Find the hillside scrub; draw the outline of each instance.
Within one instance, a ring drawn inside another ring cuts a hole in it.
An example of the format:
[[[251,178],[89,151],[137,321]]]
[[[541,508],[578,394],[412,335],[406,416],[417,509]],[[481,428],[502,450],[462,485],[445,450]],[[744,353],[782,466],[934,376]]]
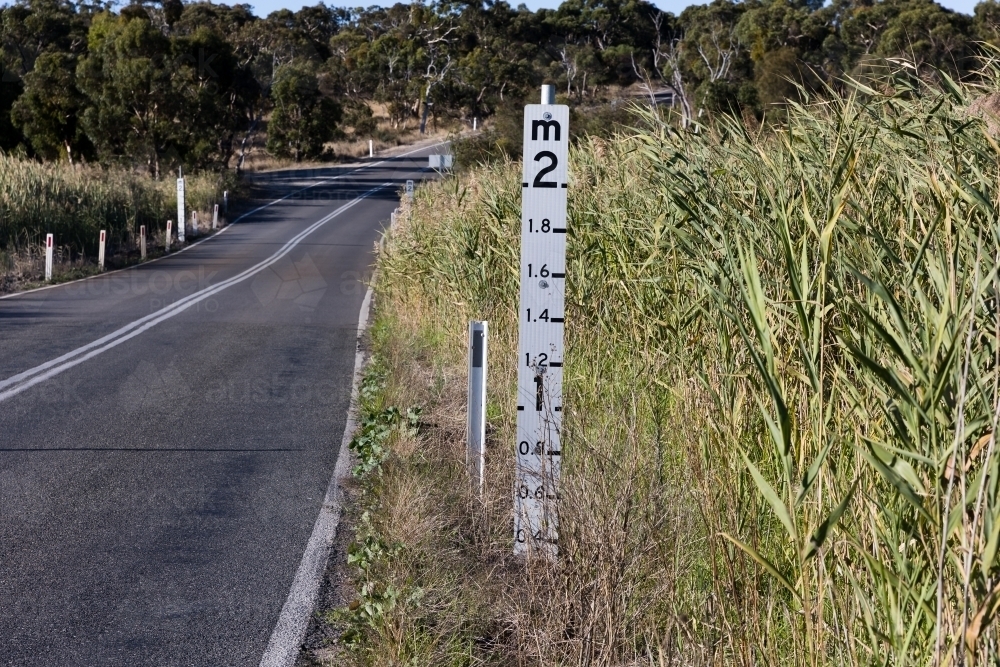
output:
[[[976,77],[977,55],[1000,48],[1000,4],[995,0],[964,4],[965,14],[929,0],[753,0],[722,0],[690,5],[673,15],[648,0],[570,0],[536,10],[511,2],[401,2],[350,8],[318,4],[256,16],[251,5],[189,0],[109,4],[72,0],[18,0],[0,6],[0,146],[41,159],[129,166],[160,177],[177,169],[243,169],[251,155],[298,161],[328,160],[338,156],[338,143],[392,142],[417,128],[446,129],[494,120],[501,126],[509,104],[536,99],[540,83],[555,84],[560,100],[579,109],[582,120],[621,89],[650,101],[670,95],[685,127],[713,115],[783,118],[783,105],[802,88],[814,94],[902,57],[913,61],[921,76],[936,76],[936,67],[961,81]]]
[[[580,142],[571,152],[563,453],[559,556],[554,562],[512,557],[512,479],[515,415],[520,164],[498,164],[421,187],[379,256],[377,363],[385,377],[378,405],[422,405],[421,427],[394,435],[384,462],[366,474],[354,561],[360,592],[345,638],[358,665],[634,665],[709,664],[984,665],[998,654],[1000,507],[996,432],[1000,411],[997,206],[1000,146],[968,107],[982,92],[945,81],[939,89],[900,75],[842,97],[792,105],[786,129],[758,134],[734,120],[681,133],[647,113],[635,131]],[[464,461],[465,338],[470,317],[490,320],[488,479],[482,499],[472,494]]]

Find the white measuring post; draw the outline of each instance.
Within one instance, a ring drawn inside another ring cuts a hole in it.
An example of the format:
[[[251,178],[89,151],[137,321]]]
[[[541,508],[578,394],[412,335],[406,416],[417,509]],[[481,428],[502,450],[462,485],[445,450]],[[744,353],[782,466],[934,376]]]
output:
[[[212,230],[216,230],[218,225],[218,218],[219,208],[218,204],[215,204],[213,209]]]
[[[103,271],[105,266],[105,257],[106,235],[106,230],[101,230],[99,236],[99,248],[98,259],[99,269]]]
[[[46,234],[45,257],[45,282],[51,281],[53,270],[53,251],[54,239],[53,234]]]
[[[146,247],[146,229],[145,225],[140,225],[140,255],[142,260],[146,259],[147,252]]]
[[[165,251],[168,252],[170,251],[171,240],[172,234],[172,220],[168,220],[166,225],[165,246]]]
[[[487,344],[488,322],[472,320],[469,325],[469,365],[467,431],[467,466],[474,483],[481,495],[483,489],[485,470],[486,387],[487,371]]]
[[[406,192],[408,199],[412,201],[414,194],[414,180],[406,180]]]
[[[567,214],[567,168],[569,137],[569,113],[567,105],[554,105],[554,86],[542,86],[542,105],[526,105],[524,116],[518,374],[515,489],[515,554],[537,554],[553,558],[557,551],[558,523],[558,495],[561,453],[560,434],[562,411],[563,352]]]
[[[177,230],[178,240],[182,244],[185,240],[185,222],[186,218],[185,195],[185,184],[183,176],[177,179],[177,216],[178,226]]]

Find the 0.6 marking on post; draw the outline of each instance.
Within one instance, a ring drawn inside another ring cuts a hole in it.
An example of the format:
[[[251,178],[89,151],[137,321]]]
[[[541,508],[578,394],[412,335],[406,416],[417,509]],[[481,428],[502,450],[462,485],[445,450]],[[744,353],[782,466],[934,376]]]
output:
[[[550,556],[555,554],[558,531],[557,510],[561,447],[560,443],[566,254],[568,130],[569,111],[566,105],[541,104],[526,106],[524,115],[520,284],[517,435],[515,493],[515,554],[526,554],[532,551]]]

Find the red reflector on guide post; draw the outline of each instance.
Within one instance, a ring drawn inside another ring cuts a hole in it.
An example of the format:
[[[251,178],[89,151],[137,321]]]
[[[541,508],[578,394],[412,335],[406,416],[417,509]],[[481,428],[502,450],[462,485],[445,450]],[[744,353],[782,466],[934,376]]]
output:
[[[51,248],[53,244],[53,236],[50,234],[48,234],[46,240],[46,247]]]

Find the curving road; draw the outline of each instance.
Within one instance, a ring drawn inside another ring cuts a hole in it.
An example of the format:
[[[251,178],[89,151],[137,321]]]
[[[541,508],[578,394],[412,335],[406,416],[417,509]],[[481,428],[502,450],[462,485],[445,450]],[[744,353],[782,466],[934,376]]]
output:
[[[275,172],[257,181],[258,209],[213,238],[167,258],[120,272],[0,300],[0,665],[206,665],[259,665],[302,559],[335,466],[350,398],[358,319],[375,242],[395,205],[404,180],[425,177],[426,156],[437,148],[351,167]]]

